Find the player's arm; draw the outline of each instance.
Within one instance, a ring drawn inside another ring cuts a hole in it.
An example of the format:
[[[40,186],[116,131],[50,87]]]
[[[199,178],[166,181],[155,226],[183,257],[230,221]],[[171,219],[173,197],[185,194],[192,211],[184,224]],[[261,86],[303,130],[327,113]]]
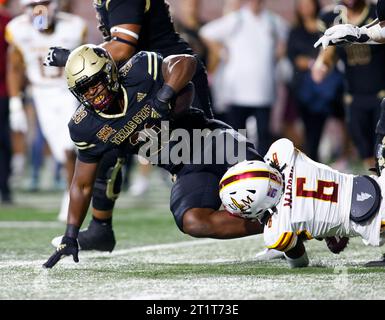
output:
[[[10,100],[9,99],[10,109],[10,125],[12,130],[16,132],[21,132],[25,133],[27,130],[27,119],[25,114],[21,97],[25,81],[25,67],[22,53],[17,46],[12,43],[8,46],[7,57],[7,64],[6,79]]]
[[[78,255],[78,246],[77,239],[79,230],[87,213],[91,198],[94,181],[95,181],[98,164],[96,163],[87,163],[83,162],[78,159],[76,162],[74,175],[70,189],[70,199],[66,230],[61,243],[55,252],[47,261],[43,266],[46,268],[53,268],[59,260],[65,256],[72,255],[75,262],[79,262]]]
[[[169,86],[176,94],[183,88],[191,81],[195,73],[197,62],[195,57],[191,55],[184,54],[182,55],[175,55],[169,56],[165,58],[162,64],[162,73],[164,81],[164,85]]]
[[[111,30],[111,40],[104,43],[100,45],[105,48],[110,54],[115,62],[127,60],[135,54],[141,28],[141,26],[136,24],[123,24],[115,26]]]
[[[385,0],[377,0],[376,10],[377,18],[369,24],[362,27],[355,26],[350,24],[342,24],[334,26],[326,30],[323,36],[316,42],[314,46],[317,47],[321,45],[324,49],[328,46],[337,44],[345,42],[356,43],[377,44],[381,44],[385,43]]]
[[[169,118],[172,107],[172,99],[176,98],[178,94],[192,79],[195,73],[197,63],[196,58],[191,55],[184,54],[180,55],[175,55],[169,56],[162,61],[161,69],[164,82],[161,88],[157,92],[154,98],[151,99],[148,103],[163,117]],[[174,109],[179,115],[185,112],[190,107],[190,103],[184,106],[180,106],[178,112]],[[147,52],[150,58],[154,53]]]
[[[82,224],[87,213],[92,194],[93,185],[96,177],[96,173],[98,164],[96,163],[86,163],[81,161],[77,159],[75,166],[74,174],[69,192],[70,196],[69,210],[67,220],[67,225],[71,225],[78,230]],[[77,238],[77,233],[72,235]]]

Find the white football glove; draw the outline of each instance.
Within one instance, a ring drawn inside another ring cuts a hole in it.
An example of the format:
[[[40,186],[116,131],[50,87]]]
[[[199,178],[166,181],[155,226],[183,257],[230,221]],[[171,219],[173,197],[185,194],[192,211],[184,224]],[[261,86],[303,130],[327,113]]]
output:
[[[355,42],[361,37],[362,29],[356,26],[349,24],[340,24],[332,27],[326,30],[324,34],[314,45],[315,48],[319,47],[321,44],[324,50],[330,45],[337,44],[343,42]]]
[[[22,99],[18,96],[14,96],[9,99],[10,117],[10,126],[12,131],[20,132],[25,133],[27,132],[28,126],[26,114],[23,107]]]

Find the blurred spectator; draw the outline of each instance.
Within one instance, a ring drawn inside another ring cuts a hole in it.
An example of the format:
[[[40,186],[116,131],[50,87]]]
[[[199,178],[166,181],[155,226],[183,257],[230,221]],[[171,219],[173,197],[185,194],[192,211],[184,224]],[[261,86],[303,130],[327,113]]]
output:
[[[223,77],[224,67],[226,63],[226,49],[223,44],[215,41],[207,41],[202,39],[207,49],[207,56],[206,61],[209,78],[210,89],[212,94],[213,110],[215,117],[216,118],[225,122],[228,122],[228,118],[227,114],[229,110],[229,106],[223,94]],[[242,0],[223,0],[225,1],[222,14],[225,15],[240,9]]]
[[[261,154],[265,154],[271,142],[271,137],[269,125],[270,121],[271,108],[275,101],[276,80],[275,75],[275,67],[278,60],[284,56],[287,31],[286,25],[281,17],[264,8],[265,0],[246,0],[244,5],[240,9],[211,22],[202,27],[199,35],[208,42],[220,43],[226,50],[226,60],[223,71],[222,98],[230,107],[228,122],[236,129],[245,128],[247,118],[256,117],[258,138],[257,149]]]
[[[374,151],[375,131],[375,127],[379,117],[381,99],[385,96],[385,45],[377,45],[373,46],[365,44],[360,45],[343,45],[334,47],[330,47],[321,51],[312,69],[312,73],[313,79],[317,82],[321,82],[333,68],[338,57],[344,63],[345,69],[346,91],[345,100],[346,114],[346,118],[351,136],[361,158],[364,162],[366,168],[374,167],[374,160],[373,155]],[[321,18],[323,31],[327,28],[339,23],[348,23],[360,26],[368,24],[376,18],[376,6],[368,1],[362,0],[343,0],[339,7],[339,12],[333,9],[322,13]]]
[[[174,22],[175,30],[188,42],[194,53],[198,55],[203,62],[207,65],[207,49],[205,45],[201,40],[198,33],[203,23],[200,19],[199,15],[200,7],[200,0],[179,0],[179,14],[174,18]]]
[[[12,201],[11,193],[9,185],[9,181],[11,170],[10,163],[11,165],[11,157],[12,153],[11,148],[9,118],[9,103],[6,82],[6,64],[7,66],[6,58],[7,44],[5,40],[5,28],[11,17],[5,8],[6,0],[0,0],[0,30],[2,36],[0,42],[0,188],[1,204],[10,204]]]
[[[53,0],[21,0],[25,13],[16,17],[9,22],[6,29],[6,38],[10,46],[9,54],[8,85],[11,98],[10,107],[11,128],[16,131],[27,132],[27,122],[22,99],[24,81],[26,77],[31,85],[31,94],[41,129],[53,155],[57,161],[66,164],[68,188],[71,183],[75,160],[74,145],[69,135],[67,124],[76,109],[77,102],[68,90],[62,68],[50,68],[43,66],[43,59],[51,46],[58,45],[74,48],[85,42],[87,30],[84,20],[77,16],[58,11],[57,2]],[[67,216],[69,197],[68,192],[64,192],[59,215],[59,220],[65,221]],[[45,6],[45,10],[41,10],[41,6]]]
[[[294,68],[294,76],[292,81],[289,86],[289,94],[294,100],[304,124],[305,132],[305,151],[313,160],[318,161],[318,149],[321,137],[326,120],[330,114],[334,105],[340,102],[343,89],[343,79],[341,73],[334,69],[321,83],[317,84],[312,80],[310,70],[318,54],[318,49],[315,49],[313,45],[318,39],[320,35],[318,28],[317,18],[320,11],[320,4],[318,0],[296,0],[295,6],[296,20],[294,25],[290,32],[287,48],[289,58]]]

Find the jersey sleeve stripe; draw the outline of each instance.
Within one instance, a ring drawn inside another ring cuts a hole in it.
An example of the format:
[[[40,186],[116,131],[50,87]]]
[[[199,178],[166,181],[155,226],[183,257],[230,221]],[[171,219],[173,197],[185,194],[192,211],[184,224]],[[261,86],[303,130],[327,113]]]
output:
[[[295,242],[296,243],[297,236],[293,233],[292,232],[286,244],[279,249],[281,251],[285,252],[289,250],[293,247],[293,243]]]
[[[77,149],[81,150],[85,150],[93,148],[97,145],[94,144],[91,144],[87,146],[77,146],[76,145]]]
[[[278,251],[283,251],[284,248],[288,246],[288,245],[292,239],[293,233],[291,232],[286,232],[282,234],[276,243],[270,246],[268,246],[268,248],[273,249],[280,250]]]
[[[148,74],[152,75],[153,71],[152,70],[152,54],[148,52],[146,52],[148,60]]]
[[[310,232],[306,230],[301,230],[296,232],[297,236],[301,236],[299,235],[304,234],[308,240],[314,239],[313,238]]]
[[[80,146],[85,146],[89,144],[86,142],[74,142],[75,145]]]
[[[158,75],[158,61],[157,56],[155,52],[152,53],[152,54],[154,57],[154,72],[153,79],[156,80]]]

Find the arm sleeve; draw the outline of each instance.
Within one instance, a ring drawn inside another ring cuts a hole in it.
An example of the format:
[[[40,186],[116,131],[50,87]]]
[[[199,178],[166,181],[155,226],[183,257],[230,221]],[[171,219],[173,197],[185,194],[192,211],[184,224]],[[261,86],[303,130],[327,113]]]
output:
[[[143,21],[144,15],[146,8],[146,0],[111,0],[108,7],[108,11],[109,19],[111,27],[118,25],[125,24],[137,24],[141,25]]]

